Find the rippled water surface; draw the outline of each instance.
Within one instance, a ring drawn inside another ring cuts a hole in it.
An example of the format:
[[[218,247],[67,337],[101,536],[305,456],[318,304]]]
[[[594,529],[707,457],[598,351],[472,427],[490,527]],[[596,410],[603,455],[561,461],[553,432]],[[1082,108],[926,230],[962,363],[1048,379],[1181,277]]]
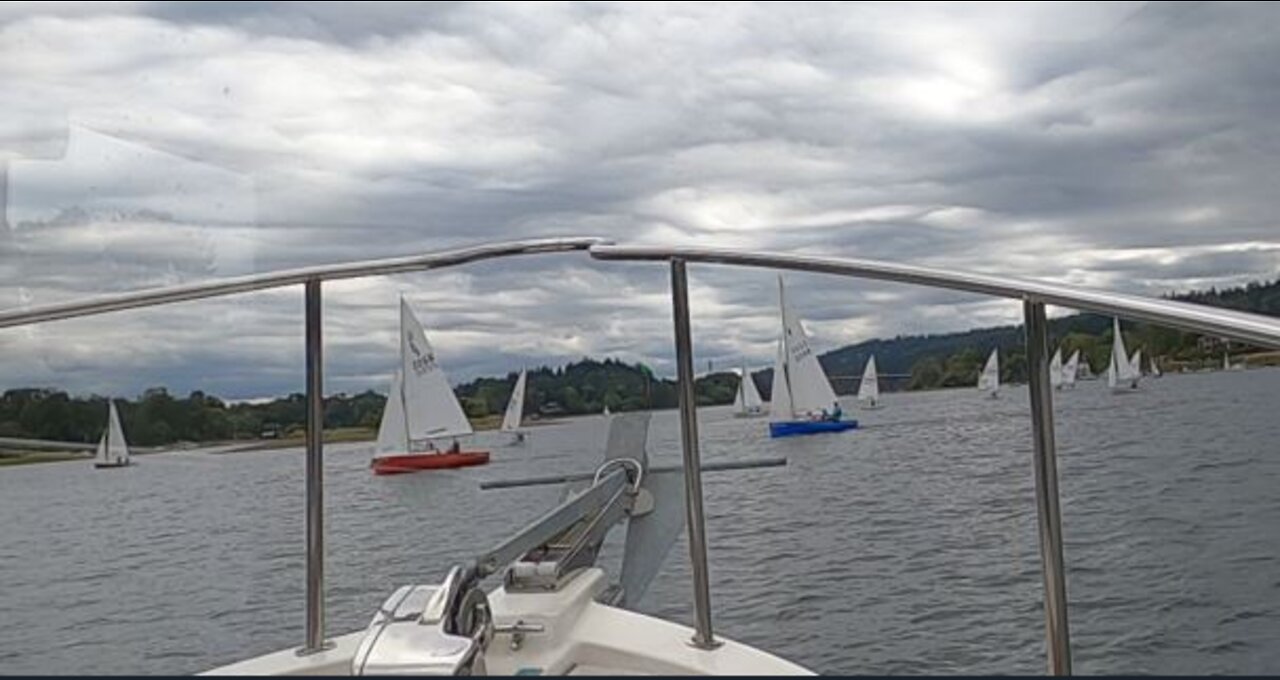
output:
[[[1038,673],[1044,668],[1042,612],[1026,388],[1012,387],[996,402],[968,390],[886,395],[884,410],[855,413],[866,427],[852,433],[769,440],[762,420],[736,420],[723,408],[700,412],[705,460],[786,455],[788,467],[705,475],[716,630],[827,673]],[[132,469],[97,471],[81,462],[0,469],[0,671],[7,673],[184,673],[299,644],[303,629],[303,459],[299,450],[218,455],[190,452],[146,456]],[[1074,658],[1079,673],[1257,673],[1280,668],[1280,663],[1280,465],[1277,422],[1280,370],[1167,377],[1146,383],[1140,394],[1113,396],[1097,381],[1056,396]],[[363,627],[377,605],[399,584],[436,582],[451,562],[473,555],[528,521],[560,497],[556,488],[480,492],[480,480],[592,468],[604,440],[604,418],[594,417],[535,429],[527,447],[494,447],[494,462],[485,468],[384,478],[368,474],[368,447],[346,444],[327,448],[329,631],[346,632]],[[687,557],[682,540],[640,607],[667,618],[691,622]],[[664,411],[653,416],[649,447],[654,461],[678,461],[676,414]]]

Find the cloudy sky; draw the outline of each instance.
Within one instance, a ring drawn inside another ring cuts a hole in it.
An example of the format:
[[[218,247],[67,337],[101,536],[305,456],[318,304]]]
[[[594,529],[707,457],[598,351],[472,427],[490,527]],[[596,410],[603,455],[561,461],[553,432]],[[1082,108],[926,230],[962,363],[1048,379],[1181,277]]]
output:
[[[1280,8],[1264,4],[1137,3],[563,4],[195,2],[79,3],[12,2],[0,10],[0,309],[293,266],[415,253],[475,242],[550,235],[598,235],[638,243],[708,244],[863,257],[1054,280],[1149,294],[1275,277],[1280,268],[1277,179],[1280,162]],[[326,298],[327,385],[332,390],[382,389],[395,361],[397,297],[410,299],[454,380],[590,355],[649,361],[662,374],[673,370],[666,270],[652,264],[598,264],[581,255],[556,255],[331,285]],[[301,292],[293,289],[0,332],[0,388],[37,384],[129,396],[154,383],[245,399],[302,389]],[[884,335],[952,330],[1019,319],[1018,304],[890,285],[790,274],[787,290],[821,350]],[[777,330],[775,282],[766,271],[693,268],[694,337],[699,358],[769,365]]]

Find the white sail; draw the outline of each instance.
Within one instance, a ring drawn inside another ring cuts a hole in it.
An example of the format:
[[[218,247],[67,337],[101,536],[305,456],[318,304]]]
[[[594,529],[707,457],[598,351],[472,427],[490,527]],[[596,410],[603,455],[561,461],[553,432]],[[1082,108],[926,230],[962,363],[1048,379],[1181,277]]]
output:
[[[825,410],[829,412],[837,405],[836,396],[816,354],[812,349],[800,321],[790,310],[786,302],[782,279],[779,275],[779,297],[783,330],[782,336],[785,366],[784,376],[790,396],[791,414],[779,419],[785,421]]]
[[[401,299],[401,352],[405,417],[407,424],[407,437],[411,442],[472,434],[473,430],[443,371],[437,362],[434,351],[428,341],[423,328],[406,302]]]
[[[1074,386],[1077,378],[1080,353],[1076,349],[1072,354],[1063,368],[1061,376],[1061,381],[1063,386]]]
[[[1150,374],[1154,377],[1160,377],[1162,373],[1158,366],[1154,356],[1149,360],[1151,369]]]
[[[770,409],[770,418],[774,421],[784,421],[791,420],[794,416],[794,410],[787,375],[786,353],[783,342],[779,338],[777,354],[773,375]]]
[[[977,386],[979,390],[990,392],[993,396],[997,394],[999,389],[999,371],[998,348],[992,350],[980,375]]]
[[[1109,387],[1115,388],[1119,385],[1135,380],[1139,374],[1135,371],[1125,348],[1118,318],[1113,318],[1113,341],[1112,354],[1108,365],[1107,378]]]
[[[1050,385],[1056,388],[1061,386],[1062,382],[1062,371],[1063,367],[1060,349],[1056,349],[1051,360],[1049,369]]]
[[[1223,370],[1230,370],[1231,366],[1229,359],[1229,354],[1224,351],[1223,366]]]
[[[751,414],[760,412],[763,402],[751,376],[744,365],[740,371],[740,383],[734,400],[734,412],[741,414]]]
[[[96,465],[116,466],[130,464],[130,455],[114,400],[108,399],[109,409],[107,426],[101,437],[96,449],[94,461]]]
[[[1142,350],[1137,348],[1130,359],[1130,371],[1132,375],[1136,377],[1141,375],[1141,362]]]
[[[405,454],[409,452],[408,427],[405,417],[403,386],[401,372],[397,370],[393,374],[390,389],[379,427],[376,447],[377,453],[392,453]]]
[[[500,429],[504,431],[515,431],[520,427],[523,412],[526,382],[526,370],[522,370],[514,386]]]
[[[858,401],[862,402],[869,405],[875,405],[879,398],[878,378],[874,354],[868,358],[860,383],[857,397]]]

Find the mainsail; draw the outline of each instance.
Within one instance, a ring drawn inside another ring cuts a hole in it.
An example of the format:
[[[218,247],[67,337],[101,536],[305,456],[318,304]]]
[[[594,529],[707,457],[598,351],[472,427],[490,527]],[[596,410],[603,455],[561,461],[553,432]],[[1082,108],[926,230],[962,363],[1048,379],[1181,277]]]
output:
[[[771,406],[771,416],[774,421],[788,421],[814,413],[833,410],[837,402],[834,391],[809,343],[800,320],[791,313],[786,302],[782,279],[779,275],[779,296],[782,324],[779,363],[782,370],[780,374],[775,368],[775,397]],[[784,384],[788,398],[784,404],[776,397],[778,384]]]
[[[1135,380],[1138,376],[1131,363],[1125,348],[1118,318],[1113,318],[1113,341],[1112,354],[1108,365],[1107,376],[1108,386],[1114,388],[1121,384]]]
[[[868,358],[860,383],[857,397],[858,401],[862,402],[869,405],[875,405],[879,396],[878,379],[874,354]]]
[[[119,415],[113,400],[108,400],[109,412],[107,427],[99,441],[95,455],[95,464],[118,465],[125,465],[129,463],[130,455],[126,441],[124,437]]]
[[[1063,367],[1061,355],[1061,350],[1057,349],[1053,355],[1050,364],[1049,370],[1050,384],[1056,388],[1061,386],[1063,377]]]
[[[437,362],[433,348],[428,341],[423,328],[407,303],[401,299],[401,349],[403,406],[406,424],[406,437],[411,442],[472,434],[473,430],[443,371]]]
[[[977,386],[979,390],[990,392],[993,396],[998,393],[999,385],[999,371],[998,348],[992,350],[979,378]]]
[[[1079,364],[1080,351],[1076,349],[1072,354],[1063,368],[1061,378],[1061,384],[1064,386],[1074,386],[1077,376]]]
[[[526,384],[526,370],[522,370],[516,382],[500,427],[501,431],[514,431],[520,428],[522,418]]]
[[[409,447],[407,423],[405,418],[402,377],[398,369],[393,375],[390,389],[379,427],[376,447],[378,453],[409,453]]]
[[[740,382],[734,402],[734,412],[741,414],[748,414],[760,412],[762,405],[762,400],[751,375],[747,370],[744,363],[740,373]]]

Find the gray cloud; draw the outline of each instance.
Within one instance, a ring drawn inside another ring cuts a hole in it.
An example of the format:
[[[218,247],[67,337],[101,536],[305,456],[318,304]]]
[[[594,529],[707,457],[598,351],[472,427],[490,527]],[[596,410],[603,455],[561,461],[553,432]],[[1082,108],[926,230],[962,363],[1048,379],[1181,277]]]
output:
[[[487,240],[584,232],[626,241],[711,244],[875,258],[1064,281],[1149,294],[1274,276],[1280,265],[1280,242],[1271,204],[1277,165],[1280,49],[1270,34],[1280,10],[1264,4],[718,4],[714,5],[390,3],[121,3],[98,9],[63,3],[21,3],[0,11],[0,163],[7,228],[0,227],[0,307],[44,303],[93,293],[355,258],[389,256]],[[334,389],[380,388],[392,364],[396,295],[413,301],[455,380],[604,353],[670,370],[671,343],[665,269],[557,255],[337,286],[328,298],[329,382]],[[125,315],[0,333],[0,368],[9,384],[44,383],[125,393],[158,382],[246,397],[297,389],[301,383],[297,292],[148,312],[144,329]],[[789,294],[823,349],[872,337],[1017,321],[1017,305],[910,287],[788,275]],[[694,267],[695,338],[700,356],[769,364],[776,330],[774,279],[768,272]],[[99,347],[105,337],[131,348]]]

